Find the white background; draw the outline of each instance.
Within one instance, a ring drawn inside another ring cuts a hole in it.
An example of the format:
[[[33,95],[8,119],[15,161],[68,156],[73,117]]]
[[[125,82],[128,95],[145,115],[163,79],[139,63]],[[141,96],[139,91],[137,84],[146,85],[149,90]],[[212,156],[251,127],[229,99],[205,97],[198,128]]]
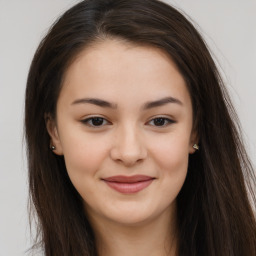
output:
[[[27,73],[34,52],[41,38],[58,15],[78,1],[74,0],[0,0],[0,256],[9,256],[24,255],[30,244],[29,228],[27,210],[27,175],[23,133],[24,95]],[[248,151],[255,166],[256,160],[256,112],[255,108],[256,92],[256,0],[217,0],[213,1],[207,0],[170,0],[169,2],[182,9],[200,26],[200,30],[209,44],[221,67],[228,88],[231,94],[240,118],[243,129],[243,133]]]

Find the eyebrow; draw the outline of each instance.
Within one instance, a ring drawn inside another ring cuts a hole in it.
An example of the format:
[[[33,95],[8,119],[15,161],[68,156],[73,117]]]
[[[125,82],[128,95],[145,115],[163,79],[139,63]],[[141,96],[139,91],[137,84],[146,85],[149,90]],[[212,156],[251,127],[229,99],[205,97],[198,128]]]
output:
[[[173,103],[177,104],[181,106],[183,105],[181,101],[179,99],[172,97],[167,97],[154,101],[145,103],[142,109],[145,110],[153,108],[158,107],[165,105],[169,103]]]
[[[83,104],[87,103],[95,105],[102,107],[115,109],[117,108],[117,104],[111,103],[101,99],[93,98],[83,98],[81,99],[76,100],[71,104],[74,105],[79,104]]]
[[[71,105],[81,104],[85,104],[87,103],[95,105],[106,108],[116,109],[117,108],[117,104],[106,101],[101,99],[93,98],[81,98],[83,99],[78,99],[73,102],[72,103]],[[183,105],[181,101],[179,99],[172,97],[166,97],[155,101],[147,102],[143,105],[142,110],[145,110],[153,108],[158,107],[165,105],[169,103],[175,103],[182,106]]]

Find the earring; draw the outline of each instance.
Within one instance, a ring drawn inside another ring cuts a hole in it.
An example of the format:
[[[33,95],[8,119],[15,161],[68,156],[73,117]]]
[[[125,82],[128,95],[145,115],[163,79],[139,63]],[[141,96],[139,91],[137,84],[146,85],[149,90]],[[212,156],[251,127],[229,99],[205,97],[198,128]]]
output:
[[[199,146],[196,144],[194,144],[193,147],[195,150],[199,150]]]
[[[50,145],[50,148],[53,152],[56,148],[56,147],[52,145],[51,147]]]

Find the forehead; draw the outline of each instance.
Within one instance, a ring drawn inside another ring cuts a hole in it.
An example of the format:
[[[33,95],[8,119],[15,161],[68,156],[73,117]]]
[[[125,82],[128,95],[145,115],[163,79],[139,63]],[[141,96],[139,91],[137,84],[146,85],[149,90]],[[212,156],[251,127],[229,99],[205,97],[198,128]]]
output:
[[[162,50],[154,47],[134,44],[124,41],[107,39],[107,40],[98,42],[84,49],[77,57],[69,67],[66,72],[61,94],[68,94],[69,97],[77,97],[82,94],[95,94],[88,96],[105,97],[103,98],[113,97],[134,98],[134,92],[136,92],[136,96],[140,95],[151,98],[158,97],[164,97],[168,94],[179,97],[184,98],[188,97],[188,93],[185,82],[172,59]]]

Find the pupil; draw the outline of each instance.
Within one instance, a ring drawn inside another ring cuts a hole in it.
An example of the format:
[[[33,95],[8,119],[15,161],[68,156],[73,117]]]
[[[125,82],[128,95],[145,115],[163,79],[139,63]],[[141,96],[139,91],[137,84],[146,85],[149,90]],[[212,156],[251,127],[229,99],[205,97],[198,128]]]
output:
[[[157,118],[154,120],[154,124],[157,126],[161,126],[165,124],[165,119],[163,118]]]
[[[92,119],[92,124],[95,126],[99,126],[103,124],[103,118],[97,117]]]

